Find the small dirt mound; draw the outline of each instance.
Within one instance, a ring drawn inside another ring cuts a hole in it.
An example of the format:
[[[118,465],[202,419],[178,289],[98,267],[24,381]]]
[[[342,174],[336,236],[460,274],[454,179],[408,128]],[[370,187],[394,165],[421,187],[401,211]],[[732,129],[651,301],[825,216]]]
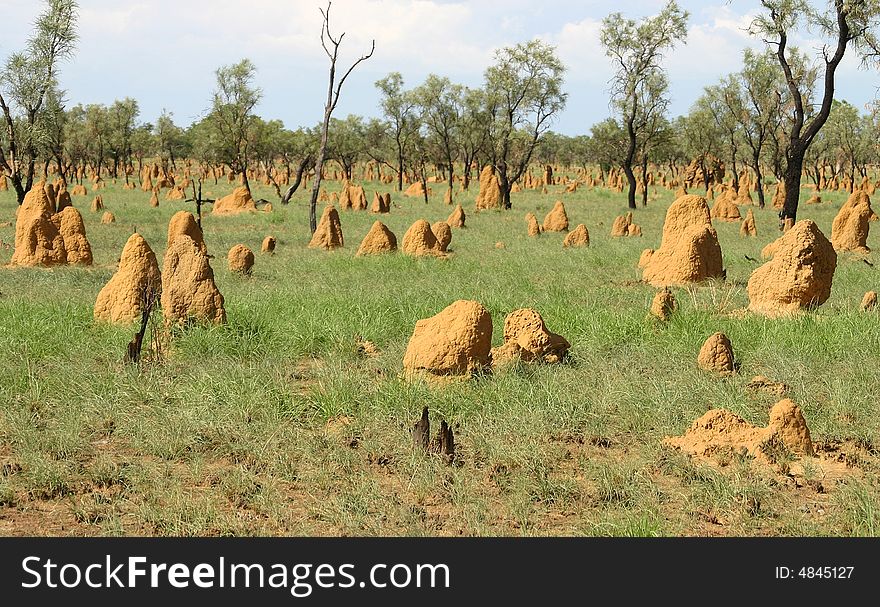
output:
[[[159,207],[159,204],[158,191],[154,189],[152,192],[151,197],[149,203],[151,207]]]
[[[361,243],[355,256],[374,255],[392,252],[397,249],[397,238],[383,223],[377,220],[373,225]]]
[[[439,243],[428,222],[420,219],[415,222],[407,231],[404,235],[401,248],[404,253],[411,255],[418,256],[437,255],[441,254]]]
[[[202,252],[207,254],[207,248],[204,240],[203,233],[192,213],[188,211],[179,211],[172,216],[169,223],[166,243],[166,247],[170,247],[172,243],[178,235],[187,235],[197,244]]]
[[[79,184],[73,187],[70,194],[77,196],[86,196],[88,193],[86,189],[83,185]]]
[[[114,214],[108,211],[106,211],[102,216],[101,223],[105,225],[115,223],[116,219]]]
[[[67,206],[61,211],[52,216],[51,220],[56,226],[63,240],[66,254],[66,260],[68,264],[87,265],[92,265],[93,259],[91,247],[86,235],[84,223],[81,215],[78,210],[71,206]]]
[[[864,312],[872,311],[876,308],[878,299],[877,293],[874,291],[869,291],[865,293],[860,305],[860,310]]]
[[[525,215],[525,220],[527,224],[527,228],[528,236],[532,237],[540,235],[542,232],[541,226],[538,222],[536,216],[530,212]]]
[[[746,236],[757,237],[757,232],[756,223],[752,209],[749,209],[745,218],[742,222],[740,230],[740,236]]]
[[[632,213],[630,212],[625,215],[616,217],[612,225],[611,234],[612,237],[624,237],[629,235],[629,227],[632,222]]]
[[[830,239],[835,250],[840,251],[848,251],[863,254],[870,254],[870,248],[866,245],[869,231],[869,222],[879,219],[872,209],[868,194],[861,190],[855,190],[841,208],[833,221]]]
[[[448,188],[445,193],[444,196],[444,204],[450,206],[452,205],[454,201],[453,192],[451,188]]]
[[[730,190],[725,190],[716,200],[710,212],[712,218],[722,221],[733,222],[740,221],[742,218],[738,207],[734,199],[735,194]]]
[[[320,220],[308,246],[310,248],[318,248],[329,250],[339,248],[344,246],[344,238],[338,212],[332,204],[325,207]]]
[[[486,165],[482,170],[480,174],[479,185],[479,191],[475,201],[477,209],[496,209],[501,207],[501,193],[499,184],[492,165]]]
[[[535,362],[558,363],[563,361],[570,347],[569,342],[563,337],[548,330],[540,313],[533,309],[527,308],[514,311],[507,315],[504,325],[504,344],[491,350],[492,361],[493,367],[498,368],[518,360],[525,362]]]
[[[723,268],[721,251],[715,230],[712,226],[709,209],[704,198],[694,195],[679,197],[668,209],[664,225],[660,248],[646,257],[643,272],[643,280],[655,286],[663,286],[698,282],[713,278],[723,278],[725,274]]]
[[[753,377],[750,382],[746,385],[746,388],[753,391],[762,392],[779,396],[784,396],[789,390],[789,386],[784,383],[773,381],[764,376],[759,375]]]
[[[785,399],[775,404],[770,412],[768,426],[763,428],[754,426],[728,410],[722,409],[712,409],[695,421],[683,436],[665,438],[664,444],[677,448],[689,454],[708,458],[725,453],[739,454],[744,452],[767,463],[775,463],[782,450],[800,456],[812,456],[814,452],[809,430],[799,407],[791,400]]]
[[[650,309],[651,315],[663,321],[667,321],[671,316],[673,312],[677,309],[677,303],[672,292],[667,286],[655,293]]]
[[[747,289],[750,301],[749,310],[772,316],[818,307],[830,297],[833,278],[837,262],[837,256],[832,245],[812,220],[802,220],[768,247],[771,248],[772,259],[754,271],[749,279]]]
[[[567,234],[567,235],[563,242],[563,248],[576,247],[588,247],[590,244],[589,232],[584,224],[578,224],[574,230]]]
[[[277,241],[275,237],[270,235],[265,237],[261,245],[261,253],[269,254],[273,254],[277,245]]]
[[[229,215],[236,215],[245,212],[256,211],[256,205],[250,193],[246,187],[242,186],[237,188],[230,194],[217,200],[213,204],[212,214],[220,216]]]
[[[92,213],[96,213],[105,209],[105,206],[101,195],[97,195],[93,200],[90,207]]]
[[[155,254],[140,234],[135,233],[130,236],[123,249],[117,271],[99,293],[94,308],[94,319],[115,323],[129,324],[141,318],[143,306],[152,298],[157,298],[160,294],[162,282],[158,264]]]
[[[639,237],[643,236],[641,227],[637,224],[631,222],[627,227],[627,237]]]
[[[166,195],[166,200],[173,201],[178,201],[186,199],[186,193],[181,186],[175,186],[170,189]]]
[[[372,213],[381,214],[390,213],[390,208],[386,201],[384,197],[375,192],[374,197],[371,208]]]
[[[439,250],[444,253],[447,252],[448,247],[452,239],[452,233],[450,225],[444,221],[439,221],[432,224],[431,229],[437,239]]]
[[[217,288],[214,279],[214,275],[207,256],[193,239],[184,233],[175,237],[165,254],[162,272],[162,287],[161,304],[166,324],[179,325],[193,322],[223,323],[226,319],[223,296]]]
[[[229,271],[245,275],[250,275],[255,261],[255,257],[253,252],[249,248],[242,244],[237,244],[230,249],[227,256]]]
[[[732,374],[735,370],[734,354],[731,343],[728,337],[723,332],[716,332],[705,341],[699,352],[697,360],[698,366],[703,370],[724,375]]]
[[[564,205],[561,201],[556,201],[556,202],[553,208],[545,217],[543,224],[543,231],[564,232],[568,231],[569,226],[569,222]]]
[[[490,367],[491,358],[492,321],[490,313],[477,301],[458,300],[433,317],[417,321],[404,356],[403,365],[407,374],[423,373],[434,377],[453,376],[467,376]]]
[[[810,196],[806,202],[806,204],[821,204],[822,202],[821,196],[817,194],[812,194],[814,195]]]
[[[351,208],[356,211],[367,210],[368,207],[364,188],[360,185],[349,185],[349,196],[351,203]]]
[[[461,204],[457,204],[455,208],[446,221],[449,226],[455,228],[466,228],[466,216]]]
[[[425,188],[421,181],[415,181],[404,191],[403,195],[409,197],[418,197],[423,198],[425,194]],[[432,188],[426,189],[429,197],[432,193]]]
[[[26,195],[22,204],[18,209],[16,219],[15,248],[10,265],[29,266],[49,266],[66,264],[67,257],[63,238],[55,224],[50,220],[55,206],[48,196],[42,183],[37,183]]]

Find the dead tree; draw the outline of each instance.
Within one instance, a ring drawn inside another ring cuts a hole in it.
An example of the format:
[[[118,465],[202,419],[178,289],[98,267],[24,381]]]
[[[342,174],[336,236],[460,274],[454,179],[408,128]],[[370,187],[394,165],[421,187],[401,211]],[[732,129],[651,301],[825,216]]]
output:
[[[191,183],[193,190],[193,194],[191,199],[188,199],[184,202],[195,202],[197,211],[196,216],[198,226],[201,230],[202,210],[202,205],[206,203],[214,203],[215,199],[202,199],[202,179],[199,177],[197,181],[198,187],[196,190],[196,180],[192,181]]]
[[[349,67],[340,80],[336,83],[336,69],[339,47],[345,35],[345,32],[334,38],[330,31],[329,18],[332,2],[328,2],[326,10],[321,9],[323,21],[320,39],[324,50],[330,60],[328,93],[324,113],[321,135],[321,141],[315,163],[315,176],[313,182],[310,203],[310,232],[315,233],[317,226],[316,209],[322,177],[322,170],[327,151],[329,125],[331,116],[337,105],[343,84],[355,67],[372,56],[375,49],[375,40],[372,41],[370,53],[362,56]]]

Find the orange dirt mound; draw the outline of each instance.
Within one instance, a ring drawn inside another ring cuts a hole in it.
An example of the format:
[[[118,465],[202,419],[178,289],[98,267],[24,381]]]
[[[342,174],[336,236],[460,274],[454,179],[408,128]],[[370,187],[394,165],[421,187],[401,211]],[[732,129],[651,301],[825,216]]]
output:
[[[495,174],[494,169],[491,165],[487,165],[481,170],[479,181],[479,191],[475,201],[477,209],[496,209],[501,207],[501,193],[498,180]]]
[[[332,204],[325,207],[320,220],[308,246],[310,248],[319,248],[330,250],[344,246],[344,238],[338,212]]]
[[[537,219],[533,213],[529,212],[525,217],[525,221],[527,222],[527,231],[529,236],[537,236],[541,234],[542,230],[541,226],[538,222]]]
[[[72,202],[70,194],[67,190],[62,189],[56,196],[56,212],[60,212],[64,209],[72,206]]]
[[[561,201],[556,201],[556,202],[553,208],[545,217],[543,224],[543,231],[563,232],[568,231],[569,226],[569,222],[564,205]]]
[[[246,187],[241,186],[237,188],[230,194],[220,199],[213,203],[212,214],[221,216],[226,215],[235,215],[245,212],[256,211],[256,206],[251,194]]]
[[[114,214],[108,211],[106,211],[102,216],[101,223],[105,225],[115,223],[116,219]]]
[[[584,247],[589,246],[590,242],[589,232],[584,224],[578,224],[574,230],[567,234],[567,235],[563,242],[563,248],[576,247]]]
[[[409,197],[424,197],[425,193],[425,189],[421,181],[415,181],[404,191],[403,195]],[[432,188],[426,189],[429,197],[432,193]]]
[[[757,237],[757,232],[756,223],[752,209],[749,209],[746,216],[741,225],[740,232],[740,236],[748,236]]]
[[[207,250],[202,231],[192,213],[188,211],[179,211],[172,216],[172,218],[169,223],[167,234],[166,247],[170,247],[175,238],[179,235],[184,234],[190,237],[199,247],[202,252],[207,254]]]
[[[95,213],[105,209],[103,202],[102,195],[97,195],[93,200],[90,208],[91,212]]]
[[[668,320],[677,307],[677,303],[672,292],[667,286],[656,293],[652,301],[650,311],[651,315],[663,321]]]
[[[818,307],[830,297],[833,277],[837,262],[837,256],[831,244],[814,222],[810,220],[803,220],[770,245],[772,259],[754,271],[749,279],[747,288],[750,301],[749,310],[773,316]]]
[[[177,201],[186,199],[186,194],[181,186],[175,186],[170,189],[166,195],[166,200]]]
[[[159,205],[158,192],[157,190],[153,190],[149,203],[151,207],[158,207]]]
[[[165,252],[162,274],[162,287],[161,304],[166,324],[185,324],[191,322],[223,323],[226,319],[223,296],[216,287],[214,276],[208,257],[194,240],[186,234],[179,234]]]
[[[71,191],[71,195],[83,196],[87,196],[87,190],[83,185],[79,184],[73,187]]]
[[[667,437],[663,443],[693,455],[709,458],[717,454],[728,453],[746,453],[768,463],[774,463],[783,449],[797,456],[812,456],[814,452],[809,430],[799,407],[789,399],[784,399],[775,404],[770,411],[768,427],[756,427],[726,409],[712,409],[695,421],[682,437]]]
[[[397,250],[397,238],[383,223],[377,220],[373,224],[371,228],[362,241],[356,253],[356,256],[373,255],[391,252]]]
[[[616,217],[612,225],[611,234],[612,237],[623,237],[628,235],[628,228],[631,222],[632,213],[628,213],[627,215]]]
[[[433,317],[417,321],[407,346],[403,361],[404,370],[409,374],[422,372],[432,376],[466,376],[489,367],[491,360],[492,321],[490,313],[479,303],[475,301],[458,300]]]
[[[367,205],[366,196],[364,188],[360,185],[351,185],[349,188],[349,196],[351,203],[351,208],[354,210],[367,210]]]
[[[130,236],[123,249],[117,271],[99,293],[94,308],[94,319],[116,323],[129,324],[141,318],[143,306],[151,298],[159,298],[162,282],[157,260],[155,254],[140,234],[135,233]]]
[[[416,256],[436,255],[441,254],[439,243],[431,228],[431,225],[425,220],[420,219],[413,223],[404,235],[401,248],[404,253]]]
[[[11,261],[11,265],[30,266],[42,265],[47,266],[66,264],[67,257],[63,238],[55,224],[50,220],[55,206],[48,196],[42,183],[38,183],[27,193],[23,202],[17,211],[15,237],[15,248]]]
[[[84,223],[81,215],[78,210],[71,206],[67,206],[61,211],[52,216],[51,220],[56,226],[63,240],[66,256],[67,264],[92,265],[93,259],[91,247],[86,235]]]
[[[860,310],[866,312],[871,311],[875,309],[877,305],[878,299],[877,293],[874,291],[869,291],[865,293],[860,305]]]
[[[866,245],[869,231],[869,223],[878,219],[871,207],[871,203],[868,194],[860,190],[856,190],[843,205],[833,221],[830,240],[836,251],[847,251],[865,254],[870,253],[870,248]]]
[[[742,219],[739,209],[734,199],[734,195],[732,190],[725,190],[716,200],[711,210],[711,218],[730,222],[739,221]]]
[[[721,374],[731,374],[735,371],[734,355],[731,343],[728,337],[723,332],[716,332],[705,341],[699,352],[697,360],[698,366],[703,370]]]
[[[457,228],[465,228],[466,216],[461,204],[457,204],[454,210],[447,219],[446,222],[450,227]]]
[[[271,254],[274,253],[277,242],[276,238],[273,236],[266,236],[262,242],[261,247],[261,253]]]
[[[507,315],[504,325],[504,345],[491,349],[492,365],[497,368],[519,359],[525,362],[535,362],[558,363],[564,359],[570,347],[569,342],[563,337],[549,331],[546,327],[542,317],[536,310],[529,308],[514,311]]]
[[[697,282],[712,278],[724,278],[721,251],[715,230],[712,226],[709,210],[704,198],[694,195],[679,197],[669,208],[666,215],[660,247],[647,257],[643,254],[644,260],[643,279],[656,287]]]
[[[443,221],[439,221],[431,225],[431,230],[434,234],[437,240],[439,251],[445,253],[452,239],[452,232],[449,224]]]
[[[228,266],[231,272],[247,275],[251,274],[255,259],[254,253],[249,248],[242,244],[237,244],[230,249],[227,256]]]
[[[386,204],[384,196],[383,198],[378,192],[374,193],[374,197],[371,208],[372,213],[381,214],[390,213],[390,207]]]

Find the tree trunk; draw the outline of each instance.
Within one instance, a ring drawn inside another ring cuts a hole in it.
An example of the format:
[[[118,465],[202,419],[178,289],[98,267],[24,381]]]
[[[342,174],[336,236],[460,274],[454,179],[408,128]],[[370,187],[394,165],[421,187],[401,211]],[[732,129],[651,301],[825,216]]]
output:
[[[633,112],[627,121],[627,131],[629,140],[626,157],[623,164],[623,168],[628,181],[628,207],[631,209],[637,209],[635,193],[636,187],[636,181],[632,166],[635,154],[637,142],[634,127],[635,111],[636,111],[634,99],[633,108]]]
[[[316,208],[322,177],[323,166],[326,154],[328,139],[328,131],[330,118],[332,110],[332,100],[333,78],[331,74],[330,85],[330,95],[328,95],[328,102],[325,108],[325,112],[320,145],[315,164],[315,176],[313,182],[309,210],[310,230],[313,235],[316,230],[317,226]]]
[[[756,174],[757,192],[759,203],[759,208],[763,209],[765,206],[765,199],[763,183],[763,178],[760,166],[760,149],[753,154],[753,168]]]
[[[646,207],[648,202],[648,184],[647,173],[648,165],[647,154],[643,154],[643,159],[641,164],[643,185],[642,202],[643,207]]]
[[[789,157],[786,169],[784,173],[784,181],[786,190],[784,206],[778,217],[784,222],[787,219],[791,219],[793,223],[796,222],[797,211],[799,202],[800,186],[804,154],[802,151],[796,150],[793,156]]]
[[[282,200],[282,204],[288,204],[292,196],[298,189],[301,183],[303,175],[311,159],[310,157],[306,157],[301,162],[297,170],[296,177],[293,183],[289,187]],[[290,177],[289,172],[289,165],[288,168],[288,182]]]

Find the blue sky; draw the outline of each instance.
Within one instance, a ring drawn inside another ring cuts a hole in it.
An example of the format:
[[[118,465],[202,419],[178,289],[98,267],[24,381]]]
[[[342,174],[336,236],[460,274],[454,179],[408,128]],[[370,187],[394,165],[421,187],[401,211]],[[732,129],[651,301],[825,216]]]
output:
[[[62,67],[61,82],[71,103],[108,103],[128,95],[140,101],[143,121],[153,121],[164,107],[173,112],[177,123],[185,125],[202,115],[209,105],[216,67],[249,57],[258,67],[257,83],[265,93],[257,112],[266,119],[281,119],[290,128],[319,122],[326,93],[327,64],[318,38],[322,0],[81,0],[81,36],[76,57]],[[343,63],[354,59],[376,38],[376,53],[349,78],[336,114],[378,115],[378,97],[373,83],[391,71],[401,71],[408,87],[417,85],[431,72],[471,86],[479,85],[495,49],[537,37],[554,44],[567,67],[568,106],[553,128],[569,135],[587,133],[591,125],[609,115],[607,90],[611,67],[598,42],[601,19],[615,10],[635,18],[656,13],[664,2],[651,0],[633,2],[528,0],[333,0],[331,27],[346,34],[342,49]],[[763,46],[744,31],[760,6],[756,0],[682,1],[690,16],[688,41],[667,56],[673,115],[685,113],[705,86],[739,69],[743,48]],[[0,0],[0,61],[23,44],[42,3],[37,0]],[[878,97],[880,71],[859,69],[858,60],[850,51],[839,72],[837,97],[861,107]],[[815,55],[821,41],[806,37],[794,41]]]

